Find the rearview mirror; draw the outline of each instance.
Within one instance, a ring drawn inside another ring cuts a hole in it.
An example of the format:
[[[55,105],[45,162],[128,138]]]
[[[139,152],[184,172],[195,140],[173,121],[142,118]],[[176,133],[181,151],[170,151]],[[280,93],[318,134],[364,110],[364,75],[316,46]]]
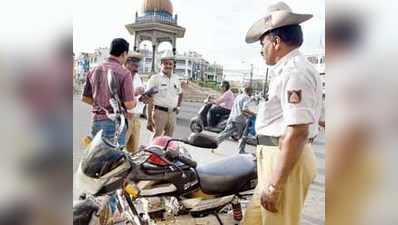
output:
[[[107,75],[108,85],[109,91],[111,95],[111,97],[115,98],[118,94],[119,86],[117,85],[119,85],[115,78],[114,79],[113,72],[110,70],[109,69]]]
[[[218,144],[215,138],[211,136],[203,134],[204,133],[193,133],[188,137],[188,141],[190,145],[197,147],[214,149],[218,147]]]

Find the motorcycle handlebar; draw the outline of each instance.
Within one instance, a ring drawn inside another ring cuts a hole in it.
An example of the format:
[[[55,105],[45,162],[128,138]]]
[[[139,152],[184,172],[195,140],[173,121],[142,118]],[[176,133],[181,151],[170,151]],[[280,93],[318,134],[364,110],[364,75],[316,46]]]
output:
[[[182,162],[194,168],[196,168],[197,164],[198,163],[184,156],[180,155],[178,155],[177,159]]]
[[[189,165],[191,167],[196,168],[197,164],[198,163],[193,160],[190,160],[192,159],[186,157],[175,151],[167,151],[166,155],[167,154],[170,157],[174,159],[176,159],[180,161],[185,164]]]

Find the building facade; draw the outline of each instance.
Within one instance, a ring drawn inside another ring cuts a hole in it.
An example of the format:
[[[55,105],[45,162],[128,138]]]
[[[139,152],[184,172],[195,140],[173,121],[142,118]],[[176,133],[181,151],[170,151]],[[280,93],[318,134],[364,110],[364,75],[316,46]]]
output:
[[[176,63],[175,72],[180,78],[188,80],[205,80],[206,78],[206,73],[208,70],[209,66],[209,62],[203,58],[203,56],[198,53],[194,51],[190,51],[182,54],[177,54],[176,57]]]
[[[214,81],[218,83],[220,83],[223,79],[224,81],[224,70],[223,66],[214,62],[213,64],[209,65],[208,70],[206,74],[206,80]]]
[[[322,85],[323,96],[325,96],[326,92],[326,82],[325,63],[325,53],[322,51],[318,51],[320,52],[309,53],[311,54],[305,54],[306,59],[316,68],[319,73],[321,79]]]
[[[86,74],[94,67],[103,62],[109,55],[109,48],[103,47],[101,48],[95,49],[94,53],[83,52],[76,56],[75,55],[74,62],[74,69],[75,79],[82,80],[80,79],[85,79]]]
[[[190,51],[179,54],[178,52],[176,55],[176,63],[174,72],[180,79],[187,80],[200,80],[205,81],[210,80],[219,82],[222,80],[223,72],[223,66],[216,64],[209,65],[211,64],[200,54],[195,51]],[[145,76],[149,76],[152,72],[152,51],[145,49],[141,49],[140,52],[143,53],[144,57],[141,63],[140,69],[139,73]],[[160,60],[155,58],[155,68],[158,72],[160,69]],[[157,52],[160,56],[163,52],[163,51]]]

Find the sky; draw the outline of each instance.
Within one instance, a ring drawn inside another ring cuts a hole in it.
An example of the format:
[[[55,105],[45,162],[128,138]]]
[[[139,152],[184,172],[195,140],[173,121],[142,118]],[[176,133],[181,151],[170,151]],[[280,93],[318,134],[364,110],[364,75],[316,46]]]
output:
[[[267,5],[275,1],[253,0],[242,1],[238,0],[171,0],[174,8],[174,14],[178,14],[178,24],[186,29],[185,37],[177,40],[177,49],[179,53],[192,50],[202,55],[211,63],[216,62],[225,66],[223,68],[236,69],[249,68],[253,63],[255,70],[263,70],[265,66],[260,56],[260,47],[259,43],[246,44],[244,39],[247,31],[254,22],[264,16]],[[134,39],[126,29],[125,25],[134,22],[135,12],[142,16],[142,6],[143,0],[119,0],[115,1],[105,0],[90,0],[80,1],[74,0],[73,13],[74,52],[92,52],[99,47],[107,47],[112,39],[116,37],[122,37],[132,43]],[[324,0],[285,0],[295,13],[314,13],[314,18],[302,24],[304,33],[304,43],[302,50],[305,54],[323,49],[324,36],[325,4]]]

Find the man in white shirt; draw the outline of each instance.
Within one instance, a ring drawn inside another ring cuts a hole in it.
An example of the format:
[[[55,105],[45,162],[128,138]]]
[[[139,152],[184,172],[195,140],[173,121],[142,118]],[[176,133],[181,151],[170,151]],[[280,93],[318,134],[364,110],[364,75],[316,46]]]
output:
[[[145,105],[142,101],[137,101],[136,107],[127,111],[128,129],[126,135],[126,150],[132,153],[138,151],[140,135],[140,128],[141,126],[139,118],[143,111]],[[125,66],[131,73],[133,81],[133,85],[134,89],[135,97],[137,100],[144,92],[145,88],[141,77],[138,73],[139,68],[139,64],[143,57],[142,54],[135,52],[129,54],[126,62]]]
[[[147,90],[155,88],[159,91],[153,97],[153,103],[148,104],[147,113],[147,129],[155,133],[154,134],[153,138],[164,135],[172,137],[173,135],[176,124],[176,115],[179,113],[182,100],[182,92],[181,83],[178,78],[173,72],[175,61],[175,57],[171,51],[166,51],[161,57],[161,69],[160,73],[152,76],[148,81],[147,86]]]
[[[302,210],[307,193],[316,173],[315,157],[311,147],[311,143],[317,134],[322,102],[322,86],[318,72],[305,58],[298,49],[303,44],[303,35],[300,23],[310,19],[313,15],[293,13],[288,5],[282,2],[278,2],[269,6],[265,16],[254,23],[247,33],[246,38],[247,43],[261,42],[261,54],[266,64],[272,66],[273,75],[271,79],[268,100],[260,102],[257,113],[256,124],[257,141],[258,185],[252,200],[246,211],[244,225],[299,225]]]

